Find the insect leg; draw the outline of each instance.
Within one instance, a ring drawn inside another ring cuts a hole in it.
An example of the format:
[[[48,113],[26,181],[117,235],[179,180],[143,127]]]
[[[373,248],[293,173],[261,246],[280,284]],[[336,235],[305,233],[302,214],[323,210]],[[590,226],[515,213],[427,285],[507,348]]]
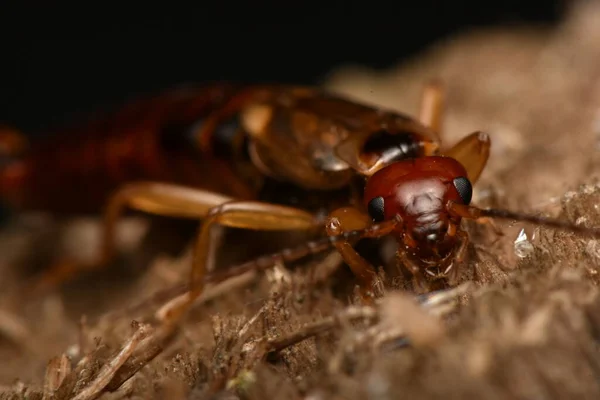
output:
[[[190,298],[195,298],[201,293],[206,272],[206,266],[210,252],[212,238],[211,231],[216,224],[229,227],[266,231],[293,230],[311,230],[321,226],[322,221],[310,213],[296,208],[261,202],[249,201],[233,201],[214,207],[208,212],[200,230],[194,249],[194,259],[192,268]]]
[[[109,199],[103,216],[101,246],[98,258],[84,264],[70,259],[60,259],[52,265],[23,292],[28,296],[39,293],[67,281],[79,271],[103,268],[113,257],[115,248],[116,224],[126,209],[130,208],[156,215],[193,219],[203,219],[211,208],[235,199],[220,194],[176,185],[151,182],[136,182],[127,185],[115,192]]]
[[[127,208],[151,214],[177,218],[196,219],[203,219],[213,207],[235,200],[233,198],[217,193],[178,185],[149,182],[136,182],[123,187],[112,195],[105,209],[103,220],[103,229],[100,255],[96,261],[92,263],[92,267],[103,267],[114,257],[115,235],[116,224]]]
[[[416,293],[425,293],[430,291],[429,284],[425,278],[420,266],[413,260],[409,258],[405,250],[400,248],[397,253],[398,260],[402,263],[407,270],[412,274],[413,278],[413,287]]]
[[[444,89],[441,83],[437,81],[432,81],[425,86],[422,96],[419,117],[420,122],[432,129],[436,133],[440,136],[442,129],[442,123],[444,112]]]
[[[456,236],[459,236],[460,244],[456,252],[452,267],[448,275],[448,283],[453,286],[457,283],[457,281],[460,276],[460,272],[463,266],[468,246],[469,240],[467,233],[459,229],[456,232]]]
[[[377,281],[377,274],[374,267],[366,260],[353,248],[353,243],[348,240],[343,240],[335,243],[336,248],[359,281],[363,294],[367,297],[372,297],[374,286]],[[369,217],[355,208],[349,207],[343,207],[332,212],[329,216],[326,225],[326,231],[329,236],[337,236],[352,230],[360,230],[369,227],[372,223]]]
[[[81,269],[101,268],[111,260],[114,254],[114,244],[116,223],[127,208],[162,216],[192,219],[205,219],[196,248],[196,255],[192,274],[194,278],[204,275],[206,259],[210,254],[212,240],[209,229],[216,223],[224,226],[260,230],[286,230],[314,228],[318,223],[313,215],[298,209],[257,202],[236,201],[232,198],[216,193],[177,185],[149,182],[139,182],[127,185],[115,193],[109,201],[104,216],[101,249],[99,257],[87,265],[80,265],[69,260],[62,260],[41,277],[32,287],[38,290],[64,281]],[[201,287],[195,289],[201,291]]]

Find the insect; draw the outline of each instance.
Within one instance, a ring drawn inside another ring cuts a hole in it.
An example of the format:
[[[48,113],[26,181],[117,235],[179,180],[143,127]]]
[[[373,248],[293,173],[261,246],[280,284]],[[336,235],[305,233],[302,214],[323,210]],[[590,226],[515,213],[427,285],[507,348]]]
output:
[[[0,128],[0,155],[2,159],[0,186],[2,199],[16,208],[48,210],[54,212],[96,212],[103,207],[109,195],[123,185],[140,180],[178,184],[202,189],[241,200],[270,200],[263,190],[267,181],[288,182],[307,191],[330,192],[348,186],[356,175],[369,176],[385,163],[406,157],[434,154],[440,143],[435,130],[404,115],[383,111],[313,89],[293,87],[242,87],[221,84],[205,87],[185,87],[147,98],[136,99],[111,113],[102,114],[85,122],[59,128],[27,147],[24,138],[15,131]]]
[[[265,269],[280,260],[290,261],[334,246],[357,277],[366,299],[371,296],[376,277],[374,268],[352,246],[361,238],[393,235],[398,241],[398,259],[411,273],[417,290],[428,290],[425,274],[447,276],[452,282],[458,276],[469,238],[460,227],[461,218],[479,219],[485,217],[519,219],[598,236],[598,230],[586,229],[563,222],[498,210],[483,210],[471,205],[472,185],[477,181],[489,158],[490,138],[476,131],[448,149],[442,149],[439,135],[443,106],[443,91],[438,84],[425,87],[419,121],[398,113],[380,110],[313,89],[293,87],[249,87],[219,86],[196,89],[184,89],[128,106],[110,118],[100,119],[61,141],[53,139],[26,152],[17,134],[7,130],[0,134],[4,144],[4,166],[0,174],[0,187],[3,198],[16,206],[57,211],[98,210],[105,201],[103,248],[96,266],[106,265],[112,256],[115,224],[126,208],[172,217],[203,220],[196,242],[188,301],[180,307],[178,315],[200,294],[206,282],[221,280],[249,269]],[[226,271],[205,271],[212,242],[211,230],[215,225],[256,230],[326,231],[328,237],[273,254]],[[326,211],[327,219],[303,202],[293,205],[269,201],[274,192],[263,191],[271,181],[276,189],[287,182],[301,189],[306,196],[318,198],[318,208]],[[63,275],[77,268],[65,261],[57,270]],[[336,191],[351,188],[337,197]]]
[[[105,208],[105,226],[102,256],[93,266],[104,265],[112,257],[115,222],[126,208],[173,217],[203,219],[207,227],[215,222],[232,227],[273,230],[323,230],[322,216],[341,205],[360,204],[363,179],[387,163],[407,157],[419,157],[435,154],[441,144],[436,131],[441,92],[436,85],[428,86],[423,96],[422,123],[399,113],[381,110],[312,88],[280,86],[241,87],[224,83],[202,87],[182,87],[153,97],[136,99],[113,112],[96,116],[87,121],[65,126],[30,144],[15,130],[0,127],[0,198],[13,208],[43,210],[59,213],[97,212]],[[45,276],[60,281],[77,269],[65,260]],[[199,248],[202,255],[209,239],[202,239]]]

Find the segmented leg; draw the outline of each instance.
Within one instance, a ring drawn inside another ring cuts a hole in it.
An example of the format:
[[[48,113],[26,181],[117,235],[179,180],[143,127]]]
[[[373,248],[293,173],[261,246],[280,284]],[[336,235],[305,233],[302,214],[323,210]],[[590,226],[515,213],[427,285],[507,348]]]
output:
[[[128,208],[156,215],[178,218],[195,219],[204,219],[211,209],[225,203],[236,200],[228,196],[212,192],[176,185],[148,182],[139,182],[127,185],[116,192],[109,200],[104,213],[103,226],[103,233],[100,256],[96,261],[92,263],[91,267],[101,267],[107,264],[114,256],[116,225],[119,219]]]
[[[114,253],[115,226],[119,218],[127,208],[168,217],[195,219],[204,219],[195,249],[195,254],[191,280],[192,298],[201,293],[207,260],[210,255],[211,243],[211,228],[216,224],[228,227],[261,230],[305,230],[319,227],[319,221],[311,214],[299,209],[266,203],[247,201],[240,201],[212,192],[175,185],[147,182],[142,182],[127,185],[112,196],[105,211],[101,249],[98,259],[85,267],[90,268],[101,268],[110,261]],[[47,287],[49,283],[57,283],[57,276],[61,279],[66,279],[84,267],[73,262],[63,261],[49,271],[35,284],[33,288]]]
[[[348,240],[341,240],[334,244],[344,260],[358,279],[360,284],[360,288],[364,299],[368,299],[374,297],[378,278],[375,268],[356,251],[353,247],[353,243]],[[330,214],[326,224],[326,231],[329,236],[338,236],[350,231],[357,230],[362,230],[372,225],[371,219],[366,215],[355,208],[351,207],[345,207],[335,210]],[[375,230],[372,235],[366,235],[363,237],[375,237],[382,236],[390,232],[387,230]]]
[[[207,261],[210,252],[211,236],[211,228],[217,224],[233,228],[240,228],[265,231],[292,230],[309,230],[319,228],[322,222],[312,214],[299,209],[266,203],[249,201],[236,201],[223,204],[211,209],[204,220],[196,243],[191,278],[191,297],[195,299],[201,292],[203,287]]]
[[[460,273],[464,264],[465,259],[468,247],[469,239],[467,233],[459,229],[456,232],[456,236],[459,236],[460,244],[455,254],[452,267],[448,274],[448,283],[453,286],[457,283],[460,277]]]
[[[440,136],[442,133],[442,128],[445,103],[443,85],[437,81],[431,81],[425,88],[423,92],[420,109],[419,119],[422,123],[430,128]]]
[[[467,205],[451,202],[448,206],[448,211],[453,215],[458,217],[463,218],[474,220],[479,223],[486,224],[484,223],[493,224],[493,219],[484,213],[491,211],[489,210],[485,210],[471,205]],[[505,212],[507,218],[514,213],[509,213]],[[514,215],[514,218],[521,217],[519,213],[518,215]],[[501,213],[500,217],[505,217]],[[535,220],[534,222],[539,222],[541,221]],[[494,229],[500,229],[495,227]]]
[[[426,293],[430,291],[430,286],[425,277],[422,271],[420,266],[413,260],[409,258],[407,253],[402,249],[398,250],[397,255],[398,261],[412,274],[413,288],[416,293]]]

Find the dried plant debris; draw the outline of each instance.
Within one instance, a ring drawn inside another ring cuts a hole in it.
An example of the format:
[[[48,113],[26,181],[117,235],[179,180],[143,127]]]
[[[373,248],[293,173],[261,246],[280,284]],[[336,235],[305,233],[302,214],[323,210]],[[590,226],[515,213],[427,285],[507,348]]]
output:
[[[360,375],[362,395],[350,394],[341,397],[364,398],[483,398],[513,399],[524,398],[595,398],[600,395],[598,380],[600,362],[595,335],[598,327],[597,317],[592,316],[599,311],[597,289],[570,271],[559,275],[531,276],[519,280],[511,287],[492,289],[474,297],[468,307],[461,309],[445,339],[425,348],[409,348],[379,357],[373,367]],[[344,387],[335,387],[332,392],[344,392]]]
[[[168,311],[185,297],[191,252],[182,256],[145,254],[140,259],[154,259],[150,266],[118,275],[102,272],[24,305],[1,302],[0,311],[0,399],[120,399],[124,398],[191,399],[433,399],[461,398],[516,399],[549,398],[600,399],[600,300],[598,295],[600,242],[528,224],[505,221],[494,225],[465,223],[471,239],[464,275],[458,287],[421,296],[412,295],[410,282],[395,267],[394,250],[379,242],[382,299],[366,305],[355,296],[352,278],[336,251],[296,265],[279,265],[265,273],[249,273],[208,287],[180,325],[163,324]],[[412,61],[385,72],[345,69],[332,76],[325,86],[374,103],[414,113],[424,81],[439,76],[448,86],[448,101],[444,139],[450,143],[475,130],[489,131],[493,141],[490,161],[475,189],[474,200],[479,206],[491,206],[561,217],[586,226],[600,226],[600,198],[598,145],[600,100],[597,75],[600,70],[600,3],[576,1],[568,18],[556,30],[507,28],[470,32],[440,44]],[[7,293],[24,277],[12,267],[14,260],[35,264],[45,257],[38,243],[47,245],[54,222],[39,230],[45,219],[35,218],[5,231],[0,238],[0,284]],[[86,242],[68,244],[86,254],[94,244]],[[226,244],[230,257],[237,247]]]

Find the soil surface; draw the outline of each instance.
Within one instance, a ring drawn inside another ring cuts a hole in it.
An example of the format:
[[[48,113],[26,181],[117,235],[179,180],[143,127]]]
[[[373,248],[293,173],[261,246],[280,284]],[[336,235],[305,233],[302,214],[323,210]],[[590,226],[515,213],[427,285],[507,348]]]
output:
[[[197,226],[157,221],[148,232],[146,219],[131,219],[120,228],[120,249],[130,257],[109,271],[90,271],[61,287],[15,305],[14,288],[38,272],[49,252],[66,251],[86,258],[97,250],[97,220],[87,219],[65,222],[39,214],[24,215],[11,222],[0,235],[0,288],[5,297],[0,308],[0,398],[58,399],[127,398],[302,399],[440,399],[459,398],[518,399],[545,398],[600,399],[600,295],[600,241],[519,222],[496,222],[502,236],[486,225],[464,223],[471,236],[467,267],[456,289],[415,298],[393,266],[382,261],[385,296],[373,305],[364,305],[353,296],[348,271],[334,251],[294,269],[282,265],[261,274],[247,274],[208,288],[178,329],[170,330],[156,322],[156,312],[178,294],[189,273],[191,254],[177,243],[190,243]],[[447,147],[473,131],[486,131],[492,139],[491,160],[474,189],[474,204],[563,218],[587,226],[600,226],[600,141],[600,2],[576,2],[568,17],[558,28],[501,28],[473,31],[448,39],[396,68],[380,72],[349,66],[332,74],[323,86],[361,100],[417,115],[421,89],[430,78],[441,78],[448,93],[442,140]],[[225,247],[224,255],[253,253],[256,249]],[[272,239],[265,239],[274,249],[280,244]]]

